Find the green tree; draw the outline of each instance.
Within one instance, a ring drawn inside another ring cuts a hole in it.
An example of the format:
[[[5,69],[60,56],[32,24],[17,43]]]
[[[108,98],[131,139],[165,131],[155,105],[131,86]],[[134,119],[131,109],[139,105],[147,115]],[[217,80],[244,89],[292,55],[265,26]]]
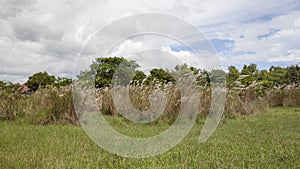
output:
[[[167,71],[161,68],[157,69],[158,68],[155,68],[150,71],[150,75],[147,79],[148,83],[152,81],[160,82],[164,83],[173,82],[175,81],[174,77]]]
[[[267,88],[269,88],[273,86],[274,84],[275,83],[271,80],[269,72],[266,70],[261,70],[257,73],[256,78],[256,79],[258,82],[262,82],[264,87]]]
[[[27,83],[26,81],[26,85],[34,91],[35,91],[40,87],[44,87],[48,85],[53,85],[55,84],[55,80],[56,80],[54,76],[50,75],[45,71],[43,72],[35,73],[35,74],[29,77]]]
[[[286,72],[287,74],[287,69],[285,68],[280,67],[276,66],[271,66],[269,70],[269,81],[272,81],[274,85],[281,85],[287,83],[287,80],[285,78]]]
[[[0,89],[2,90],[6,87],[7,83],[3,81],[0,81]]]
[[[60,87],[70,85],[72,83],[72,79],[68,78],[64,78],[58,77],[55,82],[55,86],[59,88]]]
[[[11,82],[5,81],[0,81],[0,90],[4,90],[9,92],[13,92],[17,90],[20,86],[18,83],[15,84]]]
[[[103,58],[98,58],[91,64],[90,68],[91,69],[86,71],[82,71],[78,77],[79,81],[83,82],[84,83],[91,84],[91,80],[94,80],[94,83],[96,88],[100,88],[111,85],[113,83],[115,83],[121,85],[125,85],[129,84],[131,79],[133,79],[134,75],[137,73],[136,68],[140,67],[139,66],[135,61],[128,60],[122,57],[107,57],[105,58],[101,57]]]
[[[137,84],[141,84],[143,82],[147,79],[147,76],[144,72],[137,70],[132,80],[133,80],[133,83]]]
[[[198,69],[194,67],[187,67],[189,66],[185,63],[182,65],[176,65],[175,68],[175,74],[178,74],[183,75],[191,72],[191,71],[195,74],[197,74],[199,70],[200,69]]]
[[[197,78],[196,76],[196,81],[198,86],[207,87],[209,87],[211,83],[210,74],[210,72],[208,71],[199,69],[198,74]]]
[[[234,66],[230,66],[229,65],[228,70],[229,71],[226,77],[226,81],[227,87],[231,87],[235,81],[239,78],[240,74],[239,70]]]
[[[213,69],[212,71],[211,69],[210,76],[210,82],[214,84],[224,84],[225,86],[225,79],[226,81],[225,77],[226,79],[226,74],[223,70],[217,69]]]
[[[255,79],[256,81],[255,76],[256,75],[258,71],[257,69],[257,65],[255,64],[250,64],[249,66],[245,65],[244,66],[241,72],[241,75],[249,75],[241,80],[242,84],[246,85],[250,85]]]
[[[285,75],[286,82],[289,84],[293,84],[300,83],[300,67],[297,65],[294,65],[287,67],[287,71]]]

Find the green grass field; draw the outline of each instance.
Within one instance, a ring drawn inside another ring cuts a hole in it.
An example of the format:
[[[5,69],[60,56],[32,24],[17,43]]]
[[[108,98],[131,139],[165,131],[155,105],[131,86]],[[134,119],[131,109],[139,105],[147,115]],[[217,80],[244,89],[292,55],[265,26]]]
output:
[[[300,168],[300,108],[272,108],[270,112],[253,116],[239,116],[234,119],[229,119],[223,120],[211,138],[204,144],[199,143],[198,140],[201,128],[201,124],[197,124],[186,138],[176,147],[161,155],[149,158],[140,159],[124,158],[107,152],[93,143],[80,127],[65,125],[55,125],[45,126],[31,125],[24,119],[19,119],[13,122],[0,122],[0,168],[94,168],[185,168]],[[120,127],[124,133],[130,133],[127,135],[142,136],[146,133],[152,135],[161,131],[167,127],[165,124],[154,125],[138,126],[134,127],[116,120],[110,119],[111,123],[116,123],[116,128]]]

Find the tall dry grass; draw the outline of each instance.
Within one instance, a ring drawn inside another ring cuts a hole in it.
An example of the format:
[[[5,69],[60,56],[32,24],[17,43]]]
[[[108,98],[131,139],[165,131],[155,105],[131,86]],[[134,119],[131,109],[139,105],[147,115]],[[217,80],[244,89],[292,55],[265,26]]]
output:
[[[281,106],[285,106],[289,107],[294,106],[300,106],[300,88],[295,86],[289,86],[282,88],[278,88],[268,89],[264,87],[263,83],[255,82],[248,86],[244,86],[241,82],[244,76],[240,76],[236,81],[232,88],[228,89],[224,111],[225,116],[230,117],[239,114],[245,115],[262,113],[268,111],[270,107]],[[170,119],[174,120],[177,116],[180,109],[181,102],[180,91],[174,87],[176,85],[168,84],[156,84],[152,86],[140,86],[138,85],[129,87],[130,100],[134,107],[140,110],[147,110],[149,107],[149,97],[152,90],[157,88],[165,92],[164,93],[167,98],[167,103],[162,116],[159,118],[162,120],[166,120]],[[97,90],[98,103],[99,103],[101,112],[108,115],[116,115],[120,114],[116,110],[112,96],[112,89],[107,88]],[[199,114],[202,116],[206,116],[211,109],[212,89],[209,87],[199,87],[198,91],[200,98]]]
[[[150,106],[149,98],[151,97],[158,98],[159,96],[152,92],[155,90],[159,90],[163,92],[167,99],[163,114],[159,119],[167,119],[171,121],[175,120],[179,112],[180,108],[180,92],[173,84],[169,83],[170,84],[158,84],[143,86],[145,85],[136,85],[128,86],[128,88],[130,103],[133,107],[141,112],[148,110]],[[98,89],[96,92],[96,98],[97,98],[100,110],[103,114],[110,115],[117,115],[121,114],[117,110],[115,104],[120,104],[114,102],[112,91],[114,89],[106,87],[107,88]],[[131,110],[131,105],[121,105],[124,106],[128,106],[127,110]],[[122,98],[124,96],[118,96],[118,92],[116,97]],[[125,108],[127,107],[122,107]]]
[[[28,117],[33,124],[44,124],[63,123],[78,124],[78,120],[74,109],[73,96],[71,86],[61,88],[48,88],[40,89],[30,96],[23,95],[20,90],[14,89],[10,91],[0,90],[0,119],[5,120],[12,120],[23,117]],[[226,104],[224,111],[225,116],[230,117],[239,114],[255,114],[265,112],[271,107],[280,106],[300,106],[300,86],[293,85],[268,89],[264,88],[261,83],[254,82],[249,86],[243,86],[240,81],[244,77],[240,77],[235,83],[233,87],[227,91]],[[180,90],[176,88],[174,84],[137,85],[128,86],[130,102],[137,110],[144,111],[150,108],[150,104],[149,99],[153,91],[158,89],[163,92],[167,99],[165,108],[158,120],[164,120],[171,123],[175,120],[180,110],[182,101],[181,100]],[[116,116],[121,114],[116,109],[111,88],[96,89],[96,93],[89,93],[82,90],[82,95],[95,95],[97,100],[97,105],[91,105],[99,108],[103,114]],[[211,103],[212,89],[209,87],[197,88],[200,98],[199,115],[205,117],[209,112],[211,108]],[[89,104],[90,97],[86,97],[84,103]],[[159,97],[155,95],[151,97]],[[80,117],[80,113],[76,114]]]
[[[265,112],[269,109],[269,104],[267,96],[261,94],[260,85],[258,82],[248,87],[244,87],[238,86],[228,91],[226,101],[225,99],[226,105],[224,110],[226,116],[230,116],[236,114],[254,114],[258,113]],[[158,119],[163,120],[174,121],[179,113],[181,102],[180,90],[176,89],[175,85],[167,84],[169,85],[158,84],[160,85],[148,86],[132,86],[129,88],[130,98],[131,104],[137,109],[143,111],[147,110],[150,106],[149,101],[149,97],[152,91],[159,88],[162,92],[163,91],[167,99],[167,103],[162,116]],[[99,106],[103,114],[112,115],[118,115],[112,95],[112,89],[108,88],[103,88],[105,89],[100,89],[96,92],[97,94]],[[209,87],[205,87],[203,88],[198,88],[198,93],[200,98],[199,109],[199,115],[204,117],[210,112],[212,103],[212,89]]]
[[[254,81],[251,85],[247,86],[243,85],[241,82],[243,78],[248,77],[241,75],[235,82],[232,88],[228,91],[225,110],[225,115],[229,116],[239,114],[245,115],[248,114],[255,114],[265,112],[270,108],[269,102],[269,98],[267,94],[267,92],[264,88],[262,83],[259,83]]]
[[[19,89],[11,92],[5,91],[0,91],[0,97],[1,101],[0,106],[0,118],[3,120],[14,120],[19,117],[29,117],[30,122],[37,124],[43,124],[62,123],[66,123],[77,124],[77,118],[74,109],[72,98],[72,93],[71,86],[61,88],[48,88],[40,89],[30,96],[22,94],[22,93]]]
[[[300,106],[300,89],[299,85],[287,85],[289,86],[285,86],[277,87],[273,89],[269,90],[268,97],[269,95],[269,101],[270,107],[277,107],[281,106],[286,107],[295,107]]]

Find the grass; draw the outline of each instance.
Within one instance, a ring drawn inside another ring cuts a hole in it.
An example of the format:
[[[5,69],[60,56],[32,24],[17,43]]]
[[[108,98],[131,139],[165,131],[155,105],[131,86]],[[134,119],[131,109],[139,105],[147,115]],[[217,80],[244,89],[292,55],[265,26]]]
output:
[[[139,159],[125,158],[114,155],[104,150],[93,143],[80,127],[68,125],[53,125],[45,126],[28,124],[26,119],[18,119],[12,122],[0,122],[0,168],[100,168],[209,168],[300,168],[300,108],[273,108],[267,113],[249,116],[238,116],[234,119],[229,119],[223,120],[209,141],[203,144],[199,143],[198,140],[202,124],[195,125],[189,135],[176,147],[161,155],[149,158]],[[136,136],[145,136],[145,133],[155,134],[166,128],[166,124],[148,125],[144,125],[144,127],[137,126],[137,130],[129,123],[124,122],[119,119],[108,118],[111,124],[115,124],[114,127],[125,133]]]

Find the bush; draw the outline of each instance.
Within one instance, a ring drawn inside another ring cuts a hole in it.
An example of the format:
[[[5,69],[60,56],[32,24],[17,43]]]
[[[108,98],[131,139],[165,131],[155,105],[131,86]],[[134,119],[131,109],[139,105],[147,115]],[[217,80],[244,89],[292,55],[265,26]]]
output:
[[[10,92],[2,90],[0,92],[0,97],[1,101],[0,106],[0,118],[3,120],[13,120],[17,118],[26,116],[30,118],[32,123],[39,124],[43,124],[64,123],[78,124],[73,104],[71,86],[66,87],[57,89],[55,88],[50,88],[40,89],[30,96],[25,95],[21,94],[21,90],[17,90],[13,92]]]

